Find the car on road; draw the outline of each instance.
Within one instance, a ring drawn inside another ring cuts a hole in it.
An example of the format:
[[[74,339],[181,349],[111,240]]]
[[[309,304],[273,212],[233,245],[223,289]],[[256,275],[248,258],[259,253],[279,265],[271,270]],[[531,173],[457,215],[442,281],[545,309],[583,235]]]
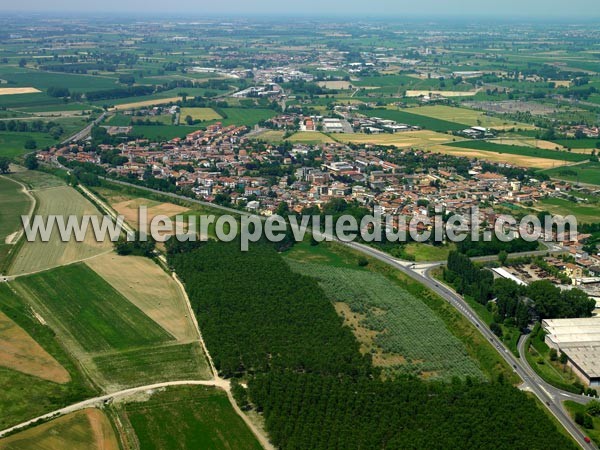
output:
[[[585,436],[584,439],[585,442],[587,443],[591,443],[591,441],[589,437]]]

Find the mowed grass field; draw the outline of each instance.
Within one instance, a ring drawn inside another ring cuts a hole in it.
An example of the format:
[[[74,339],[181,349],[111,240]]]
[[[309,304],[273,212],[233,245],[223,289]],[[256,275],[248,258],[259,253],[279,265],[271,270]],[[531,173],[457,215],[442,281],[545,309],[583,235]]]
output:
[[[573,182],[600,185],[600,163],[596,162],[590,162],[582,164],[574,165],[566,167],[559,167],[547,170],[543,172],[553,178],[555,178]]]
[[[24,450],[28,449],[47,450],[119,450],[120,446],[109,419],[101,410],[90,408],[63,416],[46,423],[31,428],[0,440],[0,450]]]
[[[160,327],[92,270],[81,262],[36,274],[19,278],[10,284],[23,298],[27,299],[64,339],[88,352],[100,352],[110,350],[117,350],[163,343],[174,338]]]
[[[7,258],[9,253],[14,247],[14,243],[21,229],[21,215],[27,215],[32,204],[31,198],[23,192],[23,187],[16,182],[6,177],[0,177],[0,273],[2,273],[5,259]]]
[[[181,342],[187,342],[198,339],[198,335],[188,309],[184,295],[175,281],[158,265],[148,258],[133,256],[120,256],[115,253],[109,253],[89,260],[85,263],[121,294]]]
[[[40,271],[88,258],[109,251],[112,247],[112,243],[107,239],[101,242],[97,242],[90,227],[83,242],[77,242],[73,235],[69,242],[62,242],[58,228],[54,226],[48,242],[43,242],[39,235],[34,242],[24,241],[20,249],[11,262],[8,273],[14,275],[18,275]],[[80,218],[85,214],[93,214],[99,216],[99,213],[92,204],[73,188],[66,186],[56,187],[33,191],[37,203],[35,213],[41,215],[45,220],[50,215],[61,215],[65,217],[72,215]]]
[[[214,388],[202,386],[192,386],[188,387],[173,387],[153,393],[149,399],[120,406],[119,414],[125,417],[124,423],[130,423],[142,449],[147,450],[184,449],[239,450],[258,450],[262,448],[252,433],[230,405],[226,393]]]
[[[219,114],[211,108],[191,107],[183,107],[180,112],[180,120],[185,122],[185,118],[188,116],[192,117],[193,120],[207,121],[212,120],[217,120],[222,118],[220,114]]]

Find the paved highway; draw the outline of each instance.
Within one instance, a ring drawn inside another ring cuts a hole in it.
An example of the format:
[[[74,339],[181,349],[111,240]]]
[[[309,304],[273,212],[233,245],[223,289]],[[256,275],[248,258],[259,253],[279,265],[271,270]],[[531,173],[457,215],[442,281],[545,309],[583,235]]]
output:
[[[74,142],[80,141],[86,139],[90,134],[93,127],[103,121],[108,114],[107,112],[103,112],[100,116],[83,129],[70,137],[61,142],[61,145],[65,145]]]

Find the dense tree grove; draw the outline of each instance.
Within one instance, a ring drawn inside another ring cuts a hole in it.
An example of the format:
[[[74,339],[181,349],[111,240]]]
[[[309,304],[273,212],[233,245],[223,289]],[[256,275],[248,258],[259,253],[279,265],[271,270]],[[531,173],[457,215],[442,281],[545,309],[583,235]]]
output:
[[[458,251],[470,257],[491,255],[495,255],[502,251],[513,253],[532,251],[538,250],[538,242],[536,241],[528,242],[521,238],[517,239],[513,239],[507,242],[500,241],[497,237],[493,236],[492,240],[488,241],[482,240],[484,239],[474,240],[473,241],[469,235],[466,239],[460,242],[456,243]]]
[[[184,281],[208,346],[215,350],[213,358],[218,369],[226,377],[250,373],[289,369],[301,371],[325,373],[366,373],[370,366],[358,351],[358,344],[349,329],[341,327],[342,321],[315,280],[293,273],[270,244],[254,244],[248,252],[240,252],[238,243],[222,243],[208,242],[192,252],[172,254],[168,260]]]
[[[265,416],[267,429],[276,446],[285,449],[415,449],[419,448],[438,449],[523,449],[574,448],[568,439],[558,433],[552,423],[543,417],[533,401],[513,387],[497,384],[455,384],[426,383],[414,380],[383,381],[363,378],[357,380],[328,376],[288,373],[259,376],[249,384],[250,396]]]
[[[350,330],[342,325],[342,321],[315,280],[293,272],[270,243],[253,244],[248,252],[240,252],[238,243],[169,244],[168,249],[169,263],[184,281],[205,338],[219,372],[226,377],[244,377],[250,381],[247,393],[234,378],[233,389],[235,397],[244,409],[255,408],[264,414],[267,429],[275,445],[282,449],[331,449],[470,448],[521,449],[573,448],[571,443],[561,435],[530,398],[515,388],[498,383],[480,383],[469,379],[465,382],[441,383],[405,378],[382,381],[378,370],[371,365],[370,358],[360,354],[358,344]]]

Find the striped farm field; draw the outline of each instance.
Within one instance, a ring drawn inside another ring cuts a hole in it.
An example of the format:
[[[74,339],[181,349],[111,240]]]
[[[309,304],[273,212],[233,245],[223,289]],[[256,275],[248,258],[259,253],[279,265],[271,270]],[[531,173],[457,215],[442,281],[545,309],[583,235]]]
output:
[[[288,262],[294,271],[318,279],[322,288],[360,341],[362,350],[372,354],[374,364],[391,369],[397,372],[418,376],[425,379],[451,380],[454,376],[463,378],[467,376],[483,379],[483,374],[459,340],[450,333],[441,319],[418,298],[393,283],[381,274],[323,264],[299,262],[288,258]]]
[[[52,232],[48,242],[43,242],[38,234],[34,242],[24,241],[19,251],[12,260],[8,272],[12,275],[18,275],[36,272],[85,259],[112,250],[112,243],[107,239],[101,242],[96,242],[91,228],[86,234],[83,242],[77,242],[73,235],[70,241],[64,242],[60,239],[59,230],[55,227]],[[78,192],[74,188],[67,186],[56,187],[32,191],[37,201],[35,213],[41,215],[45,220],[50,215],[61,215],[66,217],[72,215],[80,218],[85,214],[99,214],[95,207]]]

